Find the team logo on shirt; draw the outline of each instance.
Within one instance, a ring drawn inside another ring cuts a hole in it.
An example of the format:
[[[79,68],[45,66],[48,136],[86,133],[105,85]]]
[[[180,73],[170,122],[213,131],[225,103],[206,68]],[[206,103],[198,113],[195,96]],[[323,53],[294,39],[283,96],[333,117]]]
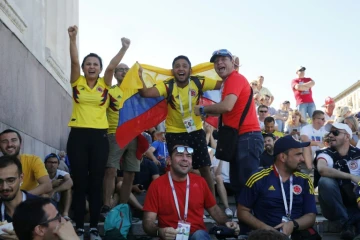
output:
[[[196,91],[194,89],[190,89],[191,96],[194,97],[196,96]]]
[[[295,195],[297,195],[301,194],[302,190],[302,187],[299,185],[294,185],[293,187],[293,191]]]
[[[352,160],[352,161],[349,162],[349,167],[351,170],[355,170],[358,169],[358,165],[357,161]]]
[[[102,93],[103,91],[104,90],[100,87],[98,87],[97,90],[98,92]]]

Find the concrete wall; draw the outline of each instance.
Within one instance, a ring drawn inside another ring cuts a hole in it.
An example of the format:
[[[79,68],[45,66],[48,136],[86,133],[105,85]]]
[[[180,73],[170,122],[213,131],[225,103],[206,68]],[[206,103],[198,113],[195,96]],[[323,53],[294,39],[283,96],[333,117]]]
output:
[[[0,0],[0,131],[9,128],[13,128],[21,132],[24,139],[22,148],[24,153],[36,154],[42,157],[51,152],[58,150],[65,150],[69,129],[67,125],[70,117],[72,105],[71,98],[71,89],[69,81],[70,71],[69,43],[67,31],[67,27],[78,23],[78,0],[64,0],[60,1],[44,0]]]

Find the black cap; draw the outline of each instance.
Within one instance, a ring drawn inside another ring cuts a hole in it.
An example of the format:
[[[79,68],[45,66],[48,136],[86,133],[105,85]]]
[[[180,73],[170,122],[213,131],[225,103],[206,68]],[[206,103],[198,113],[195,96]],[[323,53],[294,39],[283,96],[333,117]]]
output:
[[[294,148],[301,148],[306,147],[310,145],[310,142],[303,142],[303,143],[297,140],[293,137],[291,135],[287,135],[287,136],[279,138],[275,143],[274,146],[274,156],[275,156],[288,150]]]

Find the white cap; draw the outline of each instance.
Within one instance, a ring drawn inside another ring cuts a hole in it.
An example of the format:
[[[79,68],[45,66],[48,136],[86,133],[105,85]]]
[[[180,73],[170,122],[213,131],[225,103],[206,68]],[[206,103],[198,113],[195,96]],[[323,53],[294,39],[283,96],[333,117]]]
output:
[[[331,128],[333,127],[340,130],[345,130],[351,137],[352,135],[352,131],[348,125],[343,123],[335,122],[333,123],[327,123],[325,126],[325,130],[329,132],[330,132]]]

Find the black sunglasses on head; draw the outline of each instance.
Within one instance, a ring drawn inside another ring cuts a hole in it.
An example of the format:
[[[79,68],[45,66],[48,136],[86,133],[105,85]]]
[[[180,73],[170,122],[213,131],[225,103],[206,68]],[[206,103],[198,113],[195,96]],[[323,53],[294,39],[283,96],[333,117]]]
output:
[[[177,153],[184,153],[185,151],[189,154],[193,154],[194,151],[193,148],[186,146],[178,146],[174,148],[173,149],[174,152],[176,149]]]

